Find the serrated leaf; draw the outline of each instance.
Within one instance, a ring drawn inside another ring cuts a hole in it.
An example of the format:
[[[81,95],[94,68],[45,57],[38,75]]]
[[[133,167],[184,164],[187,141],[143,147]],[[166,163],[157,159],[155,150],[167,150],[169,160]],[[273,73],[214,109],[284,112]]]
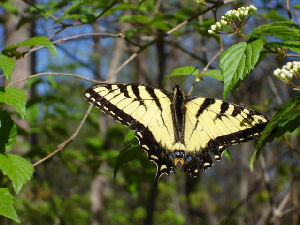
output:
[[[144,152],[140,150],[137,138],[135,136],[133,131],[129,131],[127,135],[125,136],[124,141],[123,149],[121,150],[119,155],[118,155],[116,163],[114,169],[114,180],[116,177],[117,173],[121,166],[133,160],[137,159],[141,157],[143,153]]]
[[[199,72],[197,68],[198,67],[190,66],[182,66],[184,67],[179,67],[173,70],[171,73],[164,77],[164,79],[168,79],[172,77],[178,76],[193,75],[198,75],[199,73]]]
[[[250,35],[250,37],[270,36],[275,36],[283,40],[300,40],[300,35],[296,30],[295,28],[292,28],[297,26],[298,25],[294,23],[289,21],[286,21],[282,22],[277,22],[265,25],[259,26],[258,28],[254,29]]]
[[[279,137],[285,134],[286,133],[291,133],[296,129],[300,127],[300,110],[293,110],[295,111],[290,111],[288,115],[281,121],[278,123],[277,127],[271,135],[269,136],[268,141],[270,141],[277,137]]]
[[[14,207],[14,201],[15,199],[13,195],[12,196],[8,189],[9,188],[0,188],[0,215],[7,217],[15,221],[15,222],[20,223],[20,221],[17,215],[16,211]]]
[[[17,133],[17,128],[15,123],[11,118],[10,114],[4,111],[1,111],[0,109],[0,124],[1,122],[0,131],[0,152],[4,152],[3,151],[7,152],[12,149],[13,145],[15,144]]]
[[[222,53],[220,60],[220,66],[222,73],[224,82],[224,86],[223,97],[226,98],[230,91],[235,88],[239,81],[244,79],[249,72],[253,69],[258,60],[261,51],[263,46],[263,43],[261,39],[257,39],[248,43],[244,42],[241,42],[232,46]]]
[[[25,117],[25,113],[26,95],[24,91],[20,89],[13,87],[0,87],[0,103],[2,103],[10,105],[14,107],[21,116],[23,118]]]
[[[8,46],[3,49],[3,52],[12,51],[10,50],[17,49],[18,47],[25,46],[29,47],[32,46],[43,46],[49,49],[52,53],[57,54],[57,51],[55,47],[49,39],[45,36],[37,36],[26,40],[13,45]]]
[[[7,80],[10,81],[11,74],[13,70],[14,66],[15,68],[15,63],[14,59],[11,58],[5,55],[1,54],[0,55],[0,70],[1,68]]]
[[[207,70],[206,72],[201,75],[202,76],[208,76],[216,79],[220,81],[223,81],[223,77],[221,71],[219,70]]]
[[[297,52],[299,55],[300,53],[300,41],[285,41],[283,42],[270,42],[265,45],[266,48],[281,48],[288,49],[292,51]]]
[[[298,94],[280,108],[278,111],[272,118],[263,131],[260,137],[257,142],[255,149],[249,161],[249,166],[251,170],[253,170],[253,166],[255,159],[257,159],[263,146],[264,146],[267,141],[270,141],[270,136],[276,133],[278,128],[279,130],[281,125],[283,129],[295,129],[295,127],[284,127],[287,125],[291,122],[295,120],[295,118],[298,118],[298,114],[294,113],[293,116],[288,116],[293,112],[297,112],[299,110],[300,104],[300,94]],[[299,124],[298,120],[296,124]],[[279,133],[283,133],[282,131]]]
[[[0,169],[2,170],[3,174],[8,176],[11,181],[12,181],[14,189],[17,194],[19,193],[22,187],[26,182],[26,181],[30,180],[34,170],[32,164],[22,157],[12,154],[8,154],[6,155],[0,154]]]

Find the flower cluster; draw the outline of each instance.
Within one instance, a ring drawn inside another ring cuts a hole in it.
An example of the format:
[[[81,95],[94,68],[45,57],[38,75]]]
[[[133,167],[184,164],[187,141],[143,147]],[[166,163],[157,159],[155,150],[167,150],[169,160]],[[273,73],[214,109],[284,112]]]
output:
[[[209,30],[208,31],[209,34],[218,33],[220,34],[223,30],[227,29],[227,26],[233,25],[232,26],[234,29],[236,26],[236,21],[238,21],[240,22],[240,26],[242,26],[246,23],[250,16],[254,14],[255,13],[257,9],[255,6],[251,5],[246,7],[241,7],[236,10],[231,10],[226,12],[224,16],[221,17],[221,20],[212,25],[211,24],[211,29]]]
[[[279,79],[285,82],[289,83],[289,81],[291,81],[293,77],[298,75],[299,73],[300,75],[300,61],[292,61],[294,62],[289,62],[280,69],[279,68],[274,71],[273,74],[275,76]]]

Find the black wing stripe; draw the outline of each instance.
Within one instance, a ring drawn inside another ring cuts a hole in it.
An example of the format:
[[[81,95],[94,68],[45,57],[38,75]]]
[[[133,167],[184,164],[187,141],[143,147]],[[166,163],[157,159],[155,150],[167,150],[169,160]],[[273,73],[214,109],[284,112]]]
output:
[[[209,98],[205,98],[204,102],[202,103],[196,115],[196,119],[197,118],[202,114],[205,109],[206,109],[211,105],[215,103],[215,99]]]
[[[145,86],[146,90],[151,97],[152,97],[156,104],[159,109],[162,110],[162,107],[160,102],[154,91],[154,89],[147,86]]]
[[[131,85],[131,88],[133,93],[136,97],[140,104],[141,105],[145,106],[145,104],[142,99],[140,95],[140,91],[138,85]]]
[[[127,88],[128,85],[119,85],[120,92],[123,93],[126,98],[130,98]]]
[[[235,117],[243,111],[243,108],[239,106],[235,105],[233,105],[234,107],[234,109],[231,115],[231,116]]]

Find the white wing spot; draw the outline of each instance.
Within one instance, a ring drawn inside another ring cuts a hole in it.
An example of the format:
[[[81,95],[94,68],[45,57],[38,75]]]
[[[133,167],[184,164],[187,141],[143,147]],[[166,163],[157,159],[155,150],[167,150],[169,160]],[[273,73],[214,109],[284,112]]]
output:
[[[101,103],[99,102],[95,102],[99,105],[101,105]]]
[[[98,93],[105,88],[101,87],[99,87],[94,89],[93,90]]]
[[[160,170],[168,169],[167,168],[167,166],[165,165],[161,165]]]
[[[141,133],[140,132],[136,132],[136,133],[141,139],[143,137]]]
[[[215,159],[218,160],[220,159],[220,156],[219,155],[215,155]]]
[[[90,98],[90,100],[94,102],[95,100],[95,98]]]
[[[122,121],[122,118],[118,116],[117,118],[121,121]]]
[[[89,98],[91,95],[89,93],[85,93],[85,97]]]
[[[205,162],[203,166],[206,167],[212,165],[210,163],[206,162],[206,164]]]
[[[149,150],[149,147],[146,145],[142,145],[142,149],[143,148],[147,150]]]
[[[109,112],[113,115],[114,115],[116,114],[112,111]]]
[[[157,160],[158,160],[158,157],[154,156],[156,155],[151,155],[151,158]]]
[[[103,108],[104,110],[108,110],[108,109],[105,105]]]

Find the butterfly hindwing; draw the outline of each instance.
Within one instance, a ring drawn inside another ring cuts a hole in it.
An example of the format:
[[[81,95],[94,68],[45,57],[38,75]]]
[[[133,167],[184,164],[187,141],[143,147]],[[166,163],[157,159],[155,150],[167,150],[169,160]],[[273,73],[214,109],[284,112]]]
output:
[[[258,137],[268,121],[265,116],[249,108],[212,98],[197,97],[193,98],[187,99],[186,104],[185,139],[186,147],[189,151],[196,151],[200,149],[207,149],[213,152],[218,159],[224,148],[225,150],[228,146],[244,142],[254,139]]]

